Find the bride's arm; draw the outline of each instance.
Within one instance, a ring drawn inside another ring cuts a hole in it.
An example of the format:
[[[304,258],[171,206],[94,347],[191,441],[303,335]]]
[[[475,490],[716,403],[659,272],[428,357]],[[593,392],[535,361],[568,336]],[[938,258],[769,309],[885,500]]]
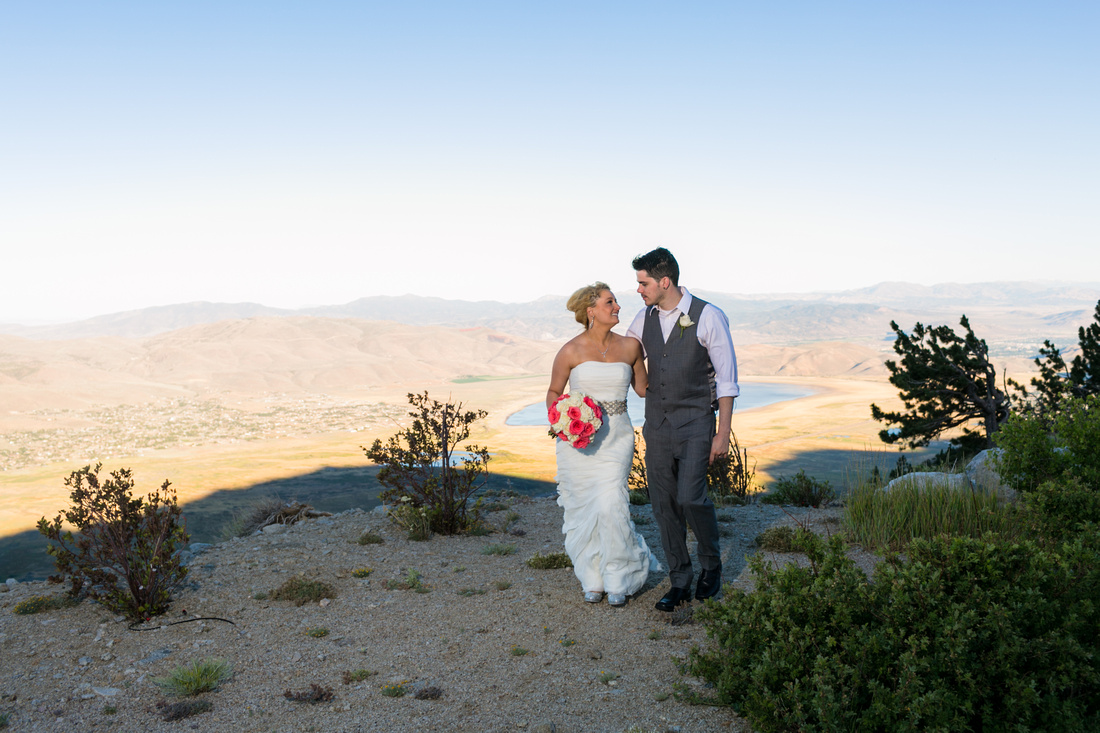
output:
[[[648,384],[648,377],[642,348],[640,343],[631,338],[627,340],[632,343],[632,355],[634,356],[632,382],[635,391],[640,397],[645,398]]]
[[[572,366],[570,355],[570,344],[568,344],[559,351],[554,360],[552,370],[550,384],[546,397],[546,405],[548,412],[550,407],[564,392]]]

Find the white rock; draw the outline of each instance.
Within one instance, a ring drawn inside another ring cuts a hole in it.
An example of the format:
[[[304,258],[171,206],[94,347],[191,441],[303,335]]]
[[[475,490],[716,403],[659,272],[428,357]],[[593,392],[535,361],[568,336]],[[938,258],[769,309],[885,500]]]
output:
[[[997,493],[1001,497],[1009,500],[1016,498],[1016,492],[1002,482],[998,473],[994,470],[993,465],[995,459],[1000,452],[997,448],[980,452],[968,465],[966,469],[966,474],[975,488]]]
[[[107,687],[92,687],[93,692],[99,695],[109,697],[117,695],[121,693],[121,690],[117,688]]]
[[[898,488],[911,486],[921,490],[936,487],[946,487],[952,489],[967,489],[970,485],[966,474],[962,473],[957,474],[934,472],[914,472],[899,477],[889,482],[882,490],[889,491]]]
[[[263,527],[261,531],[266,535],[271,535],[281,533],[286,530],[286,526],[281,524],[273,524]]]

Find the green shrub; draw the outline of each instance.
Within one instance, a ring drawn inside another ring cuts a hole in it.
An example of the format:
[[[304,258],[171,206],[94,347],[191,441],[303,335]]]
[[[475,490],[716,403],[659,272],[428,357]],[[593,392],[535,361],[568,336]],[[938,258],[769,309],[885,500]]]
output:
[[[357,544],[362,545],[380,544],[384,543],[384,539],[376,533],[371,531],[365,531],[357,540]]]
[[[534,569],[554,569],[569,568],[573,567],[572,562],[568,555],[563,552],[558,552],[545,555],[537,553],[526,561],[526,565]]]
[[[1003,481],[1019,491],[1027,492],[1046,482],[1072,478],[1080,479],[1084,484],[1100,491],[1100,396],[1066,399],[1056,412],[1043,415],[1031,414],[1013,415],[995,434],[995,443],[1000,450],[994,464]]]
[[[695,614],[711,640],[706,650],[693,649],[682,670],[712,683],[715,703],[730,705],[761,731],[812,730],[1012,730],[1079,731],[1100,729],[1100,560],[1098,536],[1091,534],[1052,552],[1027,541],[1012,545],[968,538],[913,540],[908,563],[880,564],[870,582],[846,555],[843,543],[836,537],[827,544],[811,536],[801,538],[811,566],[770,568],[759,555],[749,558],[756,589],[749,594],[730,588],[721,603],[708,603]]]
[[[426,509],[431,531],[448,535],[462,532],[478,521],[479,507],[469,505],[469,499],[484,486],[490,456],[487,449],[476,445],[463,445],[463,458],[456,458],[459,444],[469,439],[472,425],[487,416],[487,412],[463,410],[464,404],[441,403],[431,399],[426,392],[420,395],[408,394],[412,424],[384,442],[376,440],[370,448],[363,448],[368,458],[380,466],[377,480],[388,488],[379,495],[384,501],[396,504],[407,498],[412,507]]]
[[[166,677],[154,678],[153,682],[167,693],[182,697],[195,696],[205,692],[213,691],[222,682],[231,675],[231,667],[225,659],[212,659],[196,660],[190,664],[174,668]]]
[[[843,519],[850,540],[872,550],[904,551],[913,538],[932,538],[939,535],[960,536],[979,538],[988,533],[995,533],[1005,540],[1013,541],[1028,536],[1033,530],[1034,522],[1018,505],[1001,502],[995,492],[955,488],[946,484],[919,486],[912,484],[895,485],[888,491],[880,490],[871,482],[850,489],[846,496]]]
[[[47,550],[53,557],[60,575],[51,579],[61,581],[66,575],[70,582],[70,594],[75,597],[83,591],[109,609],[132,620],[141,620],[164,613],[168,608],[171,592],[187,575],[187,568],[182,565],[177,551],[187,544],[188,538],[175,494],[168,481],[144,499],[132,496],[134,483],[130,469],[124,468],[111,472],[109,478],[101,482],[98,475],[102,464],[72,472],[64,481],[71,490],[72,507],[62,511],[51,523],[43,517],[37,524],[38,531],[50,540]],[[76,527],[76,533],[62,529],[63,524]]]
[[[628,499],[630,504],[636,506],[642,506],[649,505],[651,502],[647,493],[631,489],[628,493]]]
[[[782,525],[767,528],[755,538],[755,544],[765,550],[776,552],[794,552],[800,547],[801,536],[809,531],[800,527],[796,529],[790,526]]]
[[[291,601],[300,606],[310,602],[318,602],[324,598],[334,598],[336,594],[333,588],[320,581],[309,580],[302,576],[294,576],[283,583],[280,587],[269,594],[270,598],[274,600],[286,600]]]
[[[835,492],[828,481],[822,481],[806,475],[804,470],[800,470],[793,478],[783,477],[777,480],[771,491],[763,495],[760,500],[764,503],[771,504],[818,507],[828,504],[836,498]]]

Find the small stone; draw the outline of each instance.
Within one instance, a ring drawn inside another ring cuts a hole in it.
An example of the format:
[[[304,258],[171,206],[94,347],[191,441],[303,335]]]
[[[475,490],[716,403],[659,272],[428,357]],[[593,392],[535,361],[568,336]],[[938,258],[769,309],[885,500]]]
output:
[[[95,694],[107,697],[111,697],[121,693],[121,689],[110,687],[93,687],[92,690]]]
[[[602,652],[596,649],[591,649],[588,653],[588,658],[595,660],[602,659]]]
[[[86,666],[92,663],[92,658],[85,656],[83,656],[78,659],[78,664],[81,666]]]
[[[293,662],[297,662],[301,660],[303,655],[299,652],[295,652],[292,656],[291,661]]]
[[[322,607],[326,607],[331,603],[331,599],[327,598],[324,598],[319,601],[319,606]]]
[[[286,531],[286,526],[281,524],[274,524],[263,527],[261,531],[266,535],[272,535],[281,533]]]

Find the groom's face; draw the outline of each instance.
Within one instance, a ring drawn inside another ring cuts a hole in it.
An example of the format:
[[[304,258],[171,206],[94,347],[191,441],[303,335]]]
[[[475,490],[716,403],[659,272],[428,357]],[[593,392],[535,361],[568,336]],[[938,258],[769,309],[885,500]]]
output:
[[[636,271],[638,286],[637,290],[646,306],[660,305],[662,302],[671,282],[669,278],[665,277],[658,280],[650,276],[647,271],[643,270]]]

